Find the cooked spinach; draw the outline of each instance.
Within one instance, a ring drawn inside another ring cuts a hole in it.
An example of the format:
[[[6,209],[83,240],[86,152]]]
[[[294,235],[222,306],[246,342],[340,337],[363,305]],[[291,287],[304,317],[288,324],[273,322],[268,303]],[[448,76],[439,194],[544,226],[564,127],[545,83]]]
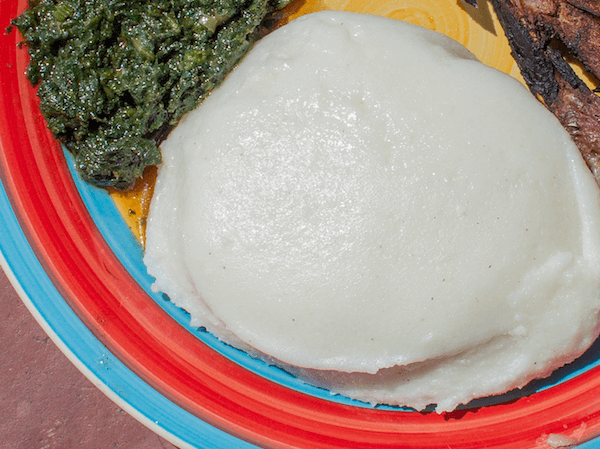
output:
[[[75,158],[77,169],[86,180],[96,185],[126,188],[141,176],[146,166],[158,164],[161,159],[158,145],[184,114],[197,106],[213,88],[217,86],[247,51],[259,33],[261,23],[269,13],[284,6],[289,0],[34,0],[12,24],[19,29],[31,57],[27,75],[31,84],[39,86],[40,107],[53,134],[62,141]]]

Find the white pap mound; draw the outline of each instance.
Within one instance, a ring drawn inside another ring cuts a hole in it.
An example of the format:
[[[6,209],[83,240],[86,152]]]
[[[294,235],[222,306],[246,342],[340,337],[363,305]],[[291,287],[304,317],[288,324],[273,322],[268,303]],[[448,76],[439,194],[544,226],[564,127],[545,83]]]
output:
[[[198,109],[188,114],[166,141],[148,222],[145,261],[158,289],[191,314],[193,326],[204,326],[224,341],[292,371],[309,382],[363,401],[422,407],[437,403],[437,411],[447,411],[476,397],[504,392],[547,374],[580,355],[597,338],[600,301],[600,210],[597,186],[573,143],[554,117],[515,80],[478,62],[463,46],[439,34],[394,20],[352,13],[324,12],[301,17],[262,39],[228,78]]]

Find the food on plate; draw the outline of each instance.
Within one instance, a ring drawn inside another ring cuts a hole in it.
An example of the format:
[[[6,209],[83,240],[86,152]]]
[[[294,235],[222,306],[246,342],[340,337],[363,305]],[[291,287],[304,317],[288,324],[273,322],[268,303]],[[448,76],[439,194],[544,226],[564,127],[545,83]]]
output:
[[[101,0],[35,0],[12,24],[18,28],[29,51],[31,59],[27,74],[32,84],[39,86],[40,107],[52,132],[73,153],[77,169],[86,180],[97,185],[127,188],[141,176],[146,166],[158,164],[161,158],[158,146],[184,113],[195,108],[212,89],[219,84],[250,47],[261,31],[260,25],[270,12],[285,5],[288,0],[208,0],[143,1]]]
[[[554,116],[517,81],[480,63],[460,44],[440,34],[402,22],[368,15],[338,12],[322,12],[301,17],[263,38],[201,107],[187,114],[162,145],[163,156],[149,213],[144,261],[155,280],[154,287],[191,314],[191,324],[205,327],[226,342],[293,373],[308,382],[362,401],[450,410],[477,397],[505,392],[549,373],[580,355],[598,335],[600,302],[600,212],[598,187],[571,139]]]
[[[491,2],[505,31],[512,49],[512,53],[530,90],[541,99],[556,116],[571,136],[600,184],[600,99],[573,70],[566,58],[578,60],[596,80],[600,77],[600,3],[595,0],[555,0],[551,1],[531,0],[492,0]]]

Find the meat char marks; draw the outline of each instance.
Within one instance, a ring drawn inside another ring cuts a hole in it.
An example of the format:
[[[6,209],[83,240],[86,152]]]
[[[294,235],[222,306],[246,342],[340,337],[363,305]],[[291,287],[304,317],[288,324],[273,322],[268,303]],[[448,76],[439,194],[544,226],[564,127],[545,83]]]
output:
[[[588,72],[600,79],[600,3],[596,0],[490,0],[496,12],[511,46],[512,53],[529,88],[555,115],[571,135],[600,185],[600,98],[575,73],[565,58],[570,56],[580,61]]]

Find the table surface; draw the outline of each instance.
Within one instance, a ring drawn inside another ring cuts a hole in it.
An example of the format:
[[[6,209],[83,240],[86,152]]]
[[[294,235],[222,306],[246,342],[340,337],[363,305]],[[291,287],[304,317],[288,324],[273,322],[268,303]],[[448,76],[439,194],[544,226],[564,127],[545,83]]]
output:
[[[0,448],[7,449],[173,449],[173,445],[161,438],[129,415],[96,388],[66,357],[53,343],[34,319],[22,302],[5,275],[0,268],[0,306],[2,310],[0,328],[0,345],[2,352],[0,367]]]

